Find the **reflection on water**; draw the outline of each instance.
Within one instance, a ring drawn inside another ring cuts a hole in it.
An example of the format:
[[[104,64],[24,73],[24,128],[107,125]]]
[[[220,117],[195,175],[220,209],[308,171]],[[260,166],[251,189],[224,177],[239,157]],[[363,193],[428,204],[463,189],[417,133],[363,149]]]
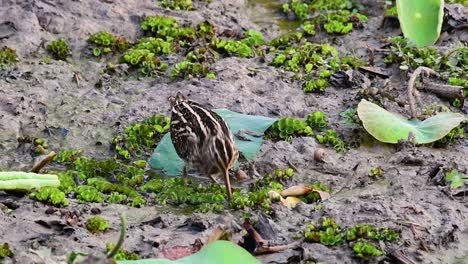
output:
[[[281,31],[286,32],[295,31],[301,24],[301,22],[296,20],[290,20],[286,17],[282,11],[282,5],[280,1],[270,0],[248,0],[247,3],[248,7],[251,11],[251,19],[258,25],[267,27],[273,25],[277,25]]]

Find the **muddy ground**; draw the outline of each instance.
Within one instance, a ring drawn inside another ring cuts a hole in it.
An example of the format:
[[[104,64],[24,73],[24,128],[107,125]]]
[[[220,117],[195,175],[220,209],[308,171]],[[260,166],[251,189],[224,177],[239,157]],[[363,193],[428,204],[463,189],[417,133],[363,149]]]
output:
[[[270,39],[289,27],[277,21],[279,16],[262,1],[225,0],[204,4],[195,1],[196,11],[170,11],[158,8],[153,1],[138,0],[118,1],[4,1],[0,2],[0,46],[15,47],[21,59],[18,64],[0,72],[0,168],[11,170],[29,170],[36,160],[29,151],[18,147],[17,137],[35,137],[47,139],[51,149],[83,149],[85,155],[93,157],[109,157],[111,139],[128,124],[154,114],[169,114],[168,96],[180,90],[194,100],[214,108],[225,108],[242,113],[275,117],[282,116],[304,117],[312,111],[322,111],[327,114],[333,127],[346,138],[350,138],[356,126],[341,124],[339,113],[358,104],[357,89],[328,88],[324,94],[304,94],[299,82],[290,81],[290,74],[268,65],[272,58],[258,59],[224,58],[215,63],[216,80],[199,79],[171,81],[166,77],[136,79],[125,76],[104,76],[99,73],[108,61],[98,61],[86,55],[86,39],[91,34],[103,29],[135,41],[142,34],[138,25],[144,16],[165,14],[191,26],[208,19],[221,32],[226,29],[238,30],[253,29],[261,30],[266,38]],[[275,216],[265,220],[276,231],[270,239],[277,244],[290,243],[306,224],[324,215],[333,217],[340,226],[349,227],[361,222],[401,230],[401,241],[396,245],[381,245],[389,255],[372,261],[397,264],[402,255],[417,263],[468,263],[468,200],[463,197],[451,197],[431,180],[439,168],[454,168],[466,172],[468,168],[468,139],[459,140],[445,148],[434,148],[423,146],[402,148],[381,144],[370,139],[367,144],[340,154],[327,148],[328,160],[325,164],[313,160],[313,152],[319,146],[314,138],[295,138],[291,143],[266,141],[255,163],[260,174],[293,163],[298,169],[293,182],[319,181],[332,187],[331,198],[323,202],[323,210],[315,210],[315,205],[301,205],[292,211],[275,204]],[[129,226],[124,248],[137,252],[143,258],[156,257],[163,247],[191,245],[197,238],[205,239],[217,225],[224,225],[235,230],[233,241],[241,237],[239,211],[226,211],[220,214],[183,214],[172,208],[156,206],[133,208],[121,205],[93,204],[80,204],[71,198],[68,208],[52,208],[27,198],[0,193],[0,208],[15,209],[9,213],[0,209],[0,243],[10,243],[15,255],[5,263],[63,263],[71,251],[103,255],[105,242],[117,240],[119,232],[118,212],[127,211]],[[336,45],[343,54],[355,54],[369,62],[369,48],[381,48],[390,36],[400,34],[398,28],[380,29],[384,1],[361,1],[370,20],[365,27],[342,37],[319,35],[314,41],[327,41]],[[303,243],[293,249],[257,257],[264,263],[299,263],[307,260],[328,263],[358,263],[348,246],[326,247],[320,244]],[[404,105],[407,76],[395,67],[385,68],[392,76],[388,79],[375,79],[373,85],[381,91],[391,94]],[[46,54],[45,43],[64,36],[73,48],[73,58],[66,62],[53,60],[49,65],[40,61]],[[96,213],[111,221],[111,231],[94,236],[85,230],[83,220]],[[444,34],[439,46],[444,47],[467,36],[456,32]],[[392,111],[408,114],[407,109],[385,98],[384,105]],[[369,169],[381,166],[385,176],[377,180],[368,177]],[[68,226],[64,220],[70,211],[80,215],[77,224]],[[424,101],[449,105],[432,95],[422,94]],[[383,66],[382,54],[375,54],[375,66]],[[82,79],[80,83],[73,82],[74,72],[80,72]],[[94,86],[100,80],[107,84],[100,88]],[[249,68],[260,68],[254,74]]]

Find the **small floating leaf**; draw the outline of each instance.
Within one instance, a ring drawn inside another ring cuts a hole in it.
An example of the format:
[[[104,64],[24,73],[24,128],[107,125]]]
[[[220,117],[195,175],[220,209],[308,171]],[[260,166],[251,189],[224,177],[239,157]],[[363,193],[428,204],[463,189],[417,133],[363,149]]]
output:
[[[407,120],[404,116],[389,112],[375,104],[374,104],[363,99],[358,105],[357,111],[359,117],[363,123],[364,128],[375,138],[381,142],[390,143],[398,143],[399,140],[407,140],[410,134],[413,133],[415,139],[415,143],[420,144],[425,144],[430,143],[442,138],[450,132],[454,128],[460,124],[465,118],[462,114],[456,113],[440,113],[423,121],[417,120]]]

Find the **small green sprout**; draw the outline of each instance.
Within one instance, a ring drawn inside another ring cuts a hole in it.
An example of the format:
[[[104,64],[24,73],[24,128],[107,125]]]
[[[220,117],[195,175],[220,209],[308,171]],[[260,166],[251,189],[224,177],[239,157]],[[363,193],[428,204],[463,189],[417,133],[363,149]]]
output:
[[[66,198],[65,193],[60,190],[59,188],[53,187],[42,187],[41,189],[37,191],[30,194],[30,197],[41,202],[42,202],[50,204],[57,206],[61,205],[62,206],[66,206],[68,205],[68,201]]]
[[[138,255],[138,254],[128,251],[122,248],[120,248],[117,253],[114,257],[114,260],[137,260],[141,258]],[[109,253],[114,249],[115,245],[114,243],[108,242],[110,243],[106,243],[106,252]]]
[[[321,197],[319,193],[315,192],[311,192],[306,195],[299,198],[304,202],[309,204],[312,203],[316,203],[316,202],[321,200]],[[309,186],[309,187],[314,190],[324,191],[325,192],[330,193],[331,189],[327,186],[323,184],[319,183],[316,183]]]
[[[1,69],[6,66],[9,65],[13,64],[19,61],[16,51],[16,50],[6,47],[2,47],[4,48],[0,49],[0,69]]]
[[[52,53],[55,59],[62,60],[66,60],[67,57],[71,55],[71,50],[67,43],[66,43],[65,39],[61,38],[60,39],[53,41],[47,46],[47,50]]]
[[[450,184],[450,187],[454,189],[459,188],[467,184],[468,184],[468,175],[462,173],[455,169],[454,169],[445,174],[445,181]]]
[[[373,244],[369,242],[364,240],[359,240],[361,241],[356,242],[353,247],[353,250],[356,256],[359,258],[367,259],[371,257],[377,257],[381,256],[385,253],[384,252],[380,250]]]
[[[307,35],[312,36],[316,34],[315,27],[315,25],[310,23],[311,22],[306,22],[305,24],[304,22],[303,29],[306,34]]]
[[[106,231],[109,227],[109,223],[106,219],[99,217],[90,217],[86,222],[86,226],[87,230],[94,234],[95,234]]]
[[[3,243],[1,244],[0,245],[0,260],[1,260],[7,257],[13,257],[13,252],[12,252],[8,243]]]
[[[375,167],[377,168],[371,168],[371,171],[370,169],[368,176],[369,174],[369,177],[375,178],[382,177],[383,175],[383,170],[379,167]]]
[[[248,46],[251,47],[259,46],[265,44],[265,41],[261,32],[253,30],[248,30],[243,34],[245,35],[242,41],[244,43]]]

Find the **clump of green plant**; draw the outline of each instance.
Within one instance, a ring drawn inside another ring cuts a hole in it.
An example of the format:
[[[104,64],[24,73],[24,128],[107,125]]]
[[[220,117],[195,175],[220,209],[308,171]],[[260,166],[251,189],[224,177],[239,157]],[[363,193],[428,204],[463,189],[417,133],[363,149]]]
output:
[[[331,146],[338,152],[342,152],[346,150],[346,143],[341,139],[336,131],[332,129],[328,129],[324,134],[320,134],[316,135],[317,140],[322,144],[326,144]]]
[[[302,39],[303,35],[301,32],[290,32],[281,35],[275,38],[270,41],[270,46],[274,48],[283,49],[284,49],[293,44],[297,43]]]
[[[306,119],[307,124],[311,127],[315,129],[320,129],[325,128],[328,124],[328,119],[324,112],[317,111],[309,114]]]
[[[352,69],[363,65],[364,63],[358,58],[347,56],[340,58],[338,55],[338,51],[332,46],[328,44],[319,44],[306,42],[296,46],[290,46],[282,51],[278,51],[272,63],[273,66],[277,67],[281,67],[289,71],[295,72],[307,76],[304,78],[303,90],[306,92],[324,92],[326,88],[330,85],[328,79],[335,73],[339,71]],[[298,75],[298,79],[302,79],[302,75]]]
[[[53,41],[48,45],[47,46],[47,50],[52,54],[55,59],[62,60],[66,60],[67,57],[71,55],[71,50],[64,38],[60,38],[60,39]]]
[[[173,52],[173,50],[172,43],[164,40],[160,38],[149,37],[147,38],[143,38],[139,39],[138,43],[134,46],[134,49],[144,50],[148,50],[154,54],[158,55],[165,54],[169,54]]]
[[[145,31],[148,31],[153,33],[155,37],[159,37],[168,40],[175,38],[178,34],[178,28],[179,26],[174,18],[167,17],[161,16],[150,16],[145,18],[141,24],[141,28]]]
[[[69,192],[73,191],[76,186],[76,183],[74,178],[75,172],[72,170],[68,170],[64,172],[60,172],[57,174],[60,181],[60,185],[58,188],[63,192],[66,194],[71,193]]]
[[[305,93],[314,92],[321,92],[321,93],[325,92],[325,89],[330,86],[330,83],[325,79],[318,79],[314,80],[309,80],[305,82],[303,86],[303,90]]]
[[[87,230],[94,234],[95,234],[106,231],[109,227],[109,223],[106,219],[99,217],[90,217],[86,222],[86,226]]]
[[[346,10],[340,10],[342,11],[330,12],[325,15],[325,21],[323,26],[327,33],[332,34],[346,34],[353,30],[354,27],[353,24],[360,24],[368,21],[367,17],[361,14],[357,13],[352,13]]]
[[[292,168],[282,169],[278,168],[273,171],[269,173],[268,173],[261,178],[256,181],[252,184],[252,189],[255,190],[259,190],[273,182],[283,183],[291,179],[294,175],[294,171]]]
[[[442,61],[442,57],[440,53],[434,48],[416,48],[403,37],[393,37],[391,41],[390,50],[390,55],[385,58],[384,61],[386,64],[397,63],[402,66],[410,68],[415,69],[420,66],[424,66],[429,67],[437,71],[440,67]]]
[[[383,175],[383,170],[379,167],[375,167],[377,168],[371,168],[371,171],[370,169],[368,176],[369,174],[369,177],[375,178],[382,177]]]
[[[230,207],[234,209],[255,208],[259,208],[268,214],[272,212],[271,205],[272,201],[267,193],[270,191],[282,192],[283,187],[280,183],[273,181],[265,185],[258,184],[254,184],[254,188],[249,191],[243,189],[234,191],[233,196],[230,202]]]
[[[305,231],[304,230],[305,241],[310,242],[320,243],[327,246],[333,246],[342,244],[344,241],[344,235],[340,228],[336,223],[333,218],[323,217],[320,221],[318,225],[310,224],[307,225]]]
[[[31,198],[44,203],[51,204],[57,206],[66,206],[68,205],[68,201],[66,198],[65,193],[60,190],[59,188],[55,187],[42,187],[41,189],[30,194]]]
[[[8,243],[3,243],[1,244],[0,245],[0,260],[1,260],[7,257],[13,257],[13,252],[12,252]]]
[[[159,0],[160,4],[161,7],[166,8],[173,10],[191,10],[193,9],[193,5],[191,0]]]
[[[81,154],[83,151],[82,149],[79,149],[75,150],[63,150],[58,153],[57,156],[54,157],[54,161],[61,163],[71,163],[75,161]]]
[[[354,244],[353,249],[354,253],[356,257],[364,259],[368,259],[372,257],[377,257],[381,256],[385,253],[376,247],[373,243],[363,240],[359,240]]]
[[[310,192],[304,196],[298,197],[305,203],[309,203],[307,204],[314,203],[321,200],[322,199],[319,193],[315,192]],[[316,183],[309,186],[309,187],[314,190],[317,190],[325,192],[330,193],[331,189],[327,186],[321,183]]]
[[[211,44],[215,49],[226,52],[230,56],[234,56],[246,58],[255,55],[255,47],[265,44],[265,41],[262,34],[260,32],[252,30],[247,30],[244,34],[244,38],[240,40],[224,39],[214,39]]]
[[[445,174],[445,182],[448,184],[450,184],[450,187],[454,189],[459,188],[467,184],[468,184],[468,175],[462,173],[455,169],[454,169],[449,172]]]
[[[282,140],[291,141],[294,137],[303,136],[313,136],[314,134],[311,127],[307,123],[306,121],[299,119],[291,117],[284,117],[274,122],[271,127],[267,130],[265,134],[266,138],[269,138],[275,140]]]
[[[136,253],[128,251],[122,248],[120,248],[117,253],[114,257],[114,260],[137,260],[141,258]],[[106,243],[106,249],[107,253],[109,253],[114,249],[115,245],[114,243],[108,242],[110,243]]]
[[[129,48],[130,44],[126,39],[121,37],[117,37],[110,33],[106,31],[101,31],[91,35],[88,39],[88,42],[93,46],[92,51],[94,56],[98,57],[104,54],[108,54],[116,51],[123,52]]]
[[[8,47],[2,47],[4,48],[0,49],[0,69],[1,69],[6,66],[13,64],[19,61],[16,51],[17,50],[12,49]]]
[[[154,193],[155,203],[163,205],[167,204],[176,205],[190,205],[195,211],[206,212],[221,212],[224,208],[223,202],[226,198],[226,193],[225,188],[217,184],[205,185],[200,184],[196,185],[189,179],[189,184],[185,185],[183,179],[177,178],[164,179],[159,177],[149,181],[141,187],[141,190]]]
[[[210,70],[210,65],[214,63],[219,58],[219,54],[211,48],[207,47],[199,48],[189,52],[186,56],[185,60],[175,65],[174,69],[170,72],[170,78],[173,80],[180,78],[196,77],[199,78],[205,77],[210,79],[214,79],[216,77],[215,73]]]
[[[132,156],[140,156],[152,150],[156,146],[162,135],[168,131],[170,127],[170,118],[160,115],[154,115],[140,122],[137,122],[126,127],[124,133],[114,138],[112,142],[115,146],[117,152],[122,158],[128,159]]]
[[[77,197],[78,201],[83,202],[103,202],[104,198],[102,194],[94,187],[85,185],[81,185],[74,189],[77,194]]]
[[[385,241],[395,241],[400,238],[399,234],[395,231],[391,229],[386,228],[380,229],[374,226],[367,224],[358,224],[350,228],[346,229],[345,236],[347,241],[353,241],[361,238],[374,240]]]
[[[367,22],[368,18],[365,16],[356,12],[350,12],[354,9],[353,2],[346,0],[324,1],[312,1],[293,0],[289,3],[283,4],[282,8],[284,13],[288,14],[293,13],[296,17],[297,20],[303,21],[312,16],[315,16],[311,20],[307,20],[303,25],[303,28],[306,34],[313,35],[315,34],[315,26],[323,24],[323,27],[327,33],[334,34],[346,34],[353,30],[354,26],[362,24],[363,22]]]
[[[159,59],[155,57],[155,54],[148,50],[144,49],[133,49],[126,52],[121,59],[121,63],[126,63],[132,67],[137,68],[140,73],[147,76],[151,76],[158,72],[162,72],[166,70],[168,66]]]

